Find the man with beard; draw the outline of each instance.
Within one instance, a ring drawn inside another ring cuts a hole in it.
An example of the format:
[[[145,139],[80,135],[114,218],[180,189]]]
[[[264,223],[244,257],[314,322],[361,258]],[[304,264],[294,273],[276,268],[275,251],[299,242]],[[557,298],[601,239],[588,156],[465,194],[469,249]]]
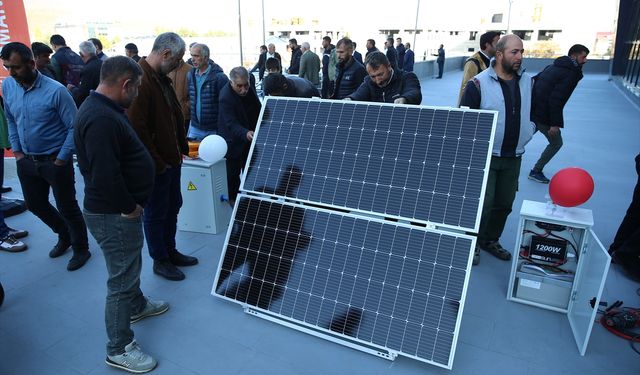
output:
[[[77,112],[77,108],[68,90],[57,82],[37,72],[31,49],[22,43],[12,42],[3,46],[0,56],[11,77],[5,79],[2,85],[5,102],[5,114],[7,119],[10,143],[16,162],[17,172],[28,209],[47,225],[58,237],[57,243],[49,253],[50,258],[62,256],[70,246],[73,250],[73,255],[67,266],[67,270],[74,271],[82,267],[90,257],[86,225],[76,199],[75,180],[72,156],[74,151],[73,140],[73,122]],[[49,201],[49,194],[52,189],[57,209],[53,207]]]
[[[344,98],[346,100],[351,100],[377,102],[401,104],[409,104],[420,105],[422,98],[421,89],[419,81],[416,75],[412,72],[406,72],[392,68],[390,63],[384,53],[377,51],[370,54],[366,61],[366,71],[368,75],[356,91]]]
[[[355,92],[363,82],[367,74],[365,68],[353,58],[353,42],[348,38],[343,38],[338,41],[336,48],[336,52],[338,59],[334,93],[332,97],[334,99],[342,99]]]
[[[567,56],[562,56],[557,59],[534,78],[536,83],[533,90],[532,109],[532,119],[541,133],[546,137],[549,143],[530,172],[528,178],[537,182],[546,183],[550,181],[542,172],[545,166],[562,147],[561,129],[564,125],[563,110],[566,103],[579,82],[583,77],[582,66],[587,62],[588,48],[580,44],[571,46]]]
[[[140,59],[139,63],[143,71],[143,75],[138,97],[134,101],[127,111],[130,122],[154,161],[155,169],[155,177],[154,186],[144,211],[143,222],[145,237],[151,258],[154,260],[153,272],[169,280],[183,280],[186,275],[176,266],[191,266],[198,263],[197,258],[182,254],[177,250],[175,241],[177,218],[182,202],[180,183],[182,155],[188,155],[188,146],[186,140],[182,110],[167,75],[178,66],[185,53],[185,43],[179,35],[168,31],[158,36],[148,57]]]
[[[524,148],[533,135],[536,126],[530,121],[532,78],[520,70],[524,51],[522,40],[514,34],[503,36],[496,45],[496,54],[491,66],[470,80],[466,86],[461,101],[461,105],[474,109],[494,110],[499,112],[496,127],[486,191],[478,235],[478,240],[473,261],[474,265],[479,263],[480,257],[479,249],[487,251],[498,258],[507,261],[511,259],[511,254],[500,245],[499,241],[516,195],[521,163],[521,155],[525,152]]]

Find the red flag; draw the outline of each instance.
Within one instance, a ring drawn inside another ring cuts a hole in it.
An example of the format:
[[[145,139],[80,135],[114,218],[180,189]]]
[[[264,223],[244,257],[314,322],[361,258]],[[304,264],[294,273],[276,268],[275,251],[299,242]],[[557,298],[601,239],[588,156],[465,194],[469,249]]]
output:
[[[0,0],[0,49],[5,45],[11,42],[21,42],[30,47],[30,41],[26,15],[24,5],[22,0]],[[0,68],[0,82],[9,75],[7,69]]]

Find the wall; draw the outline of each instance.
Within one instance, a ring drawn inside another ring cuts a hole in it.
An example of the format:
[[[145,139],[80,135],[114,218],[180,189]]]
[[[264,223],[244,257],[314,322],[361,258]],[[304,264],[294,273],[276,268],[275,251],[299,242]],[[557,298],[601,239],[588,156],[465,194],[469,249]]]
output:
[[[434,77],[434,68],[437,75],[437,65],[434,60],[428,60],[415,63],[414,70],[419,79],[431,78]],[[586,74],[609,74],[610,60],[589,60],[584,66],[582,71]],[[524,61],[524,66],[527,72],[532,73],[536,73],[542,70],[548,65],[552,63],[554,59],[530,58],[526,58]],[[445,73],[451,71],[458,71],[462,70],[463,65],[467,58],[468,57],[454,57],[445,59]]]

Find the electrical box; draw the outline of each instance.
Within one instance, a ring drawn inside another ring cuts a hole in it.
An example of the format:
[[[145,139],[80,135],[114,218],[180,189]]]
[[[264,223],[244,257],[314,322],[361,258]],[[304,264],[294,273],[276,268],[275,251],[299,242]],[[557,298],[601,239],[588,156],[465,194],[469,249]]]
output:
[[[591,210],[579,208],[564,208],[544,203],[524,200],[522,205],[514,254],[512,262],[507,298],[512,301],[556,311],[567,315],[581,355],[585,354],[587,345],[610,264],[610,256],[592,231],[593,219]]]
[[[228,226],[231,217],[232,209],[228,201],[228,192],[226,172],[226,159],[213,163],[207,162],[200,159],[184,160],[181,172],[181,191],[183,199],[183,204],[178,217],[178,230],[212,234],[216,234],[225,231]]]

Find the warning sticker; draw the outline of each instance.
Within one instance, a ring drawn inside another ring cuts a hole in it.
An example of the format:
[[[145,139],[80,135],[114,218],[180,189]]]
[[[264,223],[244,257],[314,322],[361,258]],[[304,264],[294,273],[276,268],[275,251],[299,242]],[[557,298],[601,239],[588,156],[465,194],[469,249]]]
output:
[[[197,190],[196,186],[190,181],[188,184],[188,189],[186,190],[191,191]]]

